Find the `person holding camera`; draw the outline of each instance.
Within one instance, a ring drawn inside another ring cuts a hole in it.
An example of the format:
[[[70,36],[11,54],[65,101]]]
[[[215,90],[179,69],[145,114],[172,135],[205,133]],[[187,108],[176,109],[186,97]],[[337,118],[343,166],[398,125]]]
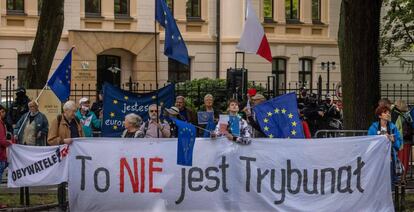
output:
[[[368,135],[386,135],[389,141],[392,142],[391,165],[391,177],[392,183],[396,183],[397,179],[396,170],[396,164],[398,161],[397,154],[399,150],[402,143],[402,137],[396,126],[391,121],[391,117],[390,108],[384,105],[381,105],[376,108],[375,114],[379,120],[375,122],[370,126],[368,131]]]

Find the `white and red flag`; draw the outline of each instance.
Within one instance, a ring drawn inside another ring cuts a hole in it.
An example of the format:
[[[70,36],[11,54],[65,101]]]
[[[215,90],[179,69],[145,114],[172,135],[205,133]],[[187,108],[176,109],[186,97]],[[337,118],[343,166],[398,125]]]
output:
[[[250,0],[246,0],[247,2],[247,6],[246,19],[243,32],[241,36],[240,40],[236,48],[244,51],[248,53],[253,53],[257,54],[261,56],[270,62],[272,62],[272,56],[269,44],[264,31],[263,27],[260,22],[255,12],[252,4]]]

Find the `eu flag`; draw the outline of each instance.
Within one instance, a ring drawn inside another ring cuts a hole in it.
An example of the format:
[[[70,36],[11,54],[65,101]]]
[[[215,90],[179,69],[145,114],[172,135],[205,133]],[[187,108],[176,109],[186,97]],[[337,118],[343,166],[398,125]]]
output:
[[[298,112],[296,94],[294,93],[289,93],[284,95],[271,99],[254,107],[253,110],[255,113],[256,119],[260,126],[262,131],[270,138],[304,138],[303,128],[300,120]]]
[[[48,81],[47,84],[59,99],[61,102],[65,102],[69,98],[70,94],[71,68],[72,58],[72,52],[73,48],[72,47],[59,65],[53,74]]]
[[[155,18],[161,26],[165,28],[165,39],[164,54],[168,57],[180,62],[180,63],[188,65],[189,61],[188,51],[184,41],[179,30],[174,18],[171,13],[167,5],[164,0],[156,0],[156,11]]]
[[[187,166],[192,166],[192,162],[193,150],[195,142],[196,134],[196,130],[195,126],[191,124],[177,119],[173,119],[178,129],[177,155],[177,164]]]
[[[102,132],[102,136],[107,137],[119,137],[124,129],[124,125],[123,123],[125,115],[132,113],[138,114],[144,121],[148,120],[148,106],[157,102],[157,90],[149,93],[134,93],[123,90],[108,83],[105,83],[103,87],[103,113]],[[158,101],[160,106],[165,107],[169,107],[173,106],[175,93],[173,83],[158,90]]]

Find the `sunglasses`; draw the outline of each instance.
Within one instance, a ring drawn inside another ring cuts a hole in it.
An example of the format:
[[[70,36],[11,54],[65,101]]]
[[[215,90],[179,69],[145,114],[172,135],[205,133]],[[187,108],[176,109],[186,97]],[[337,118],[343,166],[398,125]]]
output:
[[[157,112],[157,110],[150,110],[151,114],[153,112]]]

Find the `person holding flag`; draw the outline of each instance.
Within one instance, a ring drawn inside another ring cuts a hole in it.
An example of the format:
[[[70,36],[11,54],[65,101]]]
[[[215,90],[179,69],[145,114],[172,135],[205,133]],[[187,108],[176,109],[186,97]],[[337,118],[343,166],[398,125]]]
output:
[[[239,103],[236,99],[231,99],[228,103],[228,107],[227,109],[229,114],[227,123],[223,122],[223,120],[219,120],[219,123],[213,133],[211,133],[211,137],[214,138],[218,136],[225,136],[229,140],[237,143],[246,145],[251,143],[252,129],[250,125],[248,125],[247,121],[242,118],[238,115],[239,109]]]
[[[160,112],[161,108],[156,105],[157,104],[153,104],[148,107],[149,119],[149,120],[145,122],[141,125],[140,129],[143,133],[145,138],[169,138],[171,135],[170,129],[170,125],[165,120],[161,120],[159,117],[161,113]]]

